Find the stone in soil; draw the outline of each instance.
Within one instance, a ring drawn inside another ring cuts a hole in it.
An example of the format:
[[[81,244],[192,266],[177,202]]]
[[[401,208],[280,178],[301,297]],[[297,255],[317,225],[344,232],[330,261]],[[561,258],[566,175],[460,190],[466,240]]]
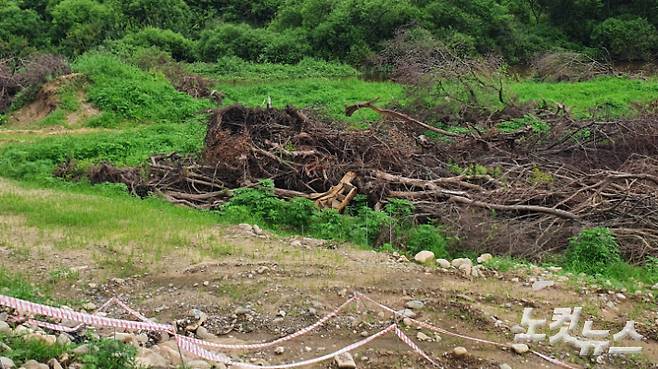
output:
[[[0,321],[0,334],[10,335],[12,334],[12,330],[10,326],[5,322],[4,321]]]
[[[11,369],[15,368],[15,363],[10,359],[6,357],[0,357],[0,367],[1,367],[5,369]]]
[[[396,315],[401,317],[404,318],[414,318],[418,315],[412,310],[407,308],[408,309],[403,309],[396,312]]]
[[[532,288],[535,291],[539,291],[549,287],[551,287],[555,285],[555,282],[548,280],[540,280],[533,283]]]
[[[435,256],[433,252],[425,250],[421,251],[415,255],[414,260],[419,263],[422,264],[427,264],[435,260]]]
[[[494,258],[493,257],[490,253],[487,253],[483,254],[477,258],[477,262],[481,264],[489,261]]]
[[[437,259],[436,261],[437,265],[441,267],[441,268],[448,269],[452,267],[452,265],[449,260],[443,259]]]
[[[512,347],[513,351],[518,354],[524,354],[528,352],[529,351],[529,347],[525,344],[513,344]]]
[[[169,364],[165,358],[156,352],[152,350],[144,348],[140,348],[135,361],[140,366],[149,368],[154,369],[165,369],[169,367]]]
[[[468,353],[467,349],[463,347],[455,347],[453,350],[453,354],[457,357],[463,357],[467,355]]]
[[[201,360],[193,360],[195,361],[190,361],[185,363],[185,367],[189,369],[211,369],[212,367],[208,362]]]
[[[63,369],[63,368],[57,359],[52,359],[48,362],[48,366],[52,369]]]
[[[466,264],[470,265],[471,267],[473,263],[471,260],[467,258],[459,258],[457,259],[453,259],[451,263],[451,264],[453,267],[458,269],[461,265]]]
[[[282,346],[280,346],[276,348],[274,352],[277,355],[281,355],[285,352],[285,348]]]
[[[43,364],[38,362],[34,360],[28,360],[30,361],[26,361],[22,366],[22,368],[27,369],[49,369],[49,367],[47,364]]]
[[[410,309],[417,310],[422,309],[425,305],[422,301],[416,300],[411,300],[406,303],[405,306]]]
[[[355,362],[351,354],[347,352],[337,355],[334,359],[339,369],[356,369],[357,367]]]
[[[512,369],[512,367],[508,364],[504,363],[499,365],[499,369]]]

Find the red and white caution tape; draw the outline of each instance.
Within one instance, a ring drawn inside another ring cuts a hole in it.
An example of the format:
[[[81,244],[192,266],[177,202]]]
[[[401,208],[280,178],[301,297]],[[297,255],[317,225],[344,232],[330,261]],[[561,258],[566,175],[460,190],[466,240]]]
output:
[[[266,366],[262,366],[243,363],[234,363],[230,364],[237,368],[246,369],[279,369],[292,368],[309,365],[333,359],[336,356],[356,349],[392,331],[397,327],[396,324],[393,324],[379,332],[372,335],[362,340],[345,347],[337,351],[315,358],[294,363]]]
[[[355,295],[331,312],[315,323],[287,336],[269,342],[252,344],[223,344],[205,341],[192,338],[188,338],[196,344],[201,346],[224,349],[235,350],[249,350],[258,349],[275,346],[276,345],[303,335],[312,331],[321,326],[329,320],[334,317],[347,306],[357,300],[358,300],[358,296]]]
[[[142,330],[166,332],[174,333],[175,329],[172,325],[149,322],[139,322],[102,317],[86,313],[77,312],[60,308],[56,308],[26,301],[2,295],[0,295],[0,305],[6,306],[14,309],[20,312],[45,316],[52,318],[69,320],[97,327],[107,327],[131,330]]]
[[[460,334],[452,332],[425,322],[420,321],[410,318],[408,318],[413,324],[436,332],[472,341],[487,344],[494,345],[500,347],[511,347],[508,345],[496,342]],[[535,355],[555,365],[569,369],[580,369],[560,361],[549,356],[536,351],[530,351]],[[398,315],[397,311],[376,301],[365,295],[358,292],[356,292],[357,296],[374,304],[380,308],[393,314]]]
[[[444,368],[434,361],[418,346],[396,325],[395,328],[395,333],[400,339],[400,340],[406,344],[414,351],[434,366],[442,369]]]

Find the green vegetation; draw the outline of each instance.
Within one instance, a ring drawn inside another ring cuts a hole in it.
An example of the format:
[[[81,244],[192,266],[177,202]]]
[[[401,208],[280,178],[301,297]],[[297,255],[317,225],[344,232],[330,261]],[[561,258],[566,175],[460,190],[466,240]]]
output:
[[[582,230],[579,234],[570,240],[568,249],[566,255],[566,264],[569,269],[577,273],[583,273],[593,275],[600,273],[606,270],[611,266],[621,261],[619,246],[614,236],[609,229],[600,227]]]
[[[47,362],[51,359],[60,357],[63,354],[68,351],[69,347],[56,344],[52,345],[46,343],[41,340],[35,339],[27,339],[17,336],[8,336],[0,335],[0,341],[12,348],[12,351],[3,351],[1,356],[6,356],[13,360],[15,364],[20,365],[29,360],[35,360],[42,363]]]
[[[134,346],[123,343],[113,339],[103,339],[92,341],[89,346],[89,354],[82,356],[83,369],[137,369],[138,367],[135,361],[137,350]]]
[[[6,295],[22,299],[36,302],[40,302],[44,301],[43,293],[36,287],[21,276],[11,272],[10,271],[0,267],[0,294]]]
[[[606,77],[583,82],[564,82],[556,83],[525,81],[510,83],[511,92],[518,97],[520,101],[545,101],[552,105],[560,103],[566,105],[571,111],[575,117],[580,118],[591,116],[593,112],[599,116],[612,117],[628,115],[632,114],[634,105],[638,105],[658,99],[658,82],[654,79],[647,80],[612,77]]]

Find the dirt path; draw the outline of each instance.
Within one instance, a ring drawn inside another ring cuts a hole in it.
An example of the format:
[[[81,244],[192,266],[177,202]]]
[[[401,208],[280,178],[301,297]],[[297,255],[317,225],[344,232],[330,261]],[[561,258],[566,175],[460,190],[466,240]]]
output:
[[[583,319],[594,320],[596,329],[611,329],[612,333],[619,331],[627,319],[638,321],[638,331],[651,339],[642,343],[643,353],[641,358],[630,360],[619,358],[595,363],[582,360],[575,349],[563,346],[533,345],[533,349],[551,354],[565,361],[597,368],[650,368],[658,359],[658,333],[656,328],[656,306],[643,302],[643,296],[628,295],[621,299],[605,291],[574,285],[540,268],[501,273],[487,269],[485,278],[466,278],[458,271],[423,267],[410,262],[400,262],[396,256],[339,245],[333,250],[333,245],[310,239],[284,238],[269,234],[256,235],[245,226],[215,226],[203,231],[215,236],[225,255],[210,256],[191,244],[166,252],[156,260],[136,257],[137,273],[131,277],[117,279],[117,272],[98,257],[103,246],[92,240],[78,248],[59,248],[53,240],[66,239],[69,229],[40,229],[29,225],[21,215],[0,212],[0,266],[27,275],[35,282],[50,283],[56,297],[76,301],[91,301],[98,304],[113,296],[119,297],[148,316],[164,321],[184,318],[193,307],[208,314],[207,329],[221,337],[250,342],[273,339],[311,324],[346,300],[352,291],[359,291],[386,305],[402,310],[409,300],[421,300],[426,306],[418,310],[419,318],[453,332],[503,343],[511,343],[513,335],[509,328],[520,323],[523,307],[536,307],[535,316],[550,319],[553,308],[583,306]],[[238,354],[243,359],[262,359],[271,364],[309,358],[333,351],[387,326],[392,322],[372,305],[360,304],[319,330],[287,343],[283,355],[275,355],[274,349]],[[447,369],[497,368],[504,362],[516,369],[558,368],[535,356],[515,354],[493,346],[475,343],[443,334],[439,340],[431,331],[422,330],[433,342],[418,342],[419,330],[408,326],[404,331]],[[354,353],[360,368],[426,368],[430,367],[393,337],[389,335]],[[0,181],[0,195],[10,193],[16,196],[40,196],[57,199],[58,191],[23,189],[10,182]],[[534,280],[543,278],[555,280],[556,286],[535,292],[530,285]],[[54,271],[76,270],[76,278],[53,280]],[[457,346],[466,346],[469,354],[464,358],[453,357],[452,350]],[[325,369],[329,364],[315,365]]]

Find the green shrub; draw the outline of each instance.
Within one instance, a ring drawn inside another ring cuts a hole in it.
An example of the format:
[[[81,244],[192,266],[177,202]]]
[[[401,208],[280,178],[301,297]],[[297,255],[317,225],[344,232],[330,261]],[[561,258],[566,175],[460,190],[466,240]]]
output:
[[[134,369],[138,368],[135,359],[137,351],[135,347],[123,343],[112,339],[104,339],[97,341],[93,341],[90,345],[90,352],[82,357],[83,369]]]
[[[105,53],[87,53],[76,60],[73,66],[74,71],[84,73],[91,81],[87,94],[88,100],[105,112],[111,112],[124,119],[142,122],[164,122],[183,123],[195,118],[201,110],[210,106],[209,102],[195,99],[184,93],[177,91],[164,76],[143,71],[137,67],[125,63],[115,56]]]
[[[406,241],[407,251],[412,255],[424,250],[432,251],[436,258],[444,258],[448,257],[447,246],[447,241],[441,232],[441,230],[435,226],[427,224],[423,224],[411,228],[406,235],[407,240]]]
[[[0,335],[0,341],[12,348],[10,351],[3,351],[1,356],[5,356],[13,360],[15,364],[20,365],[29,360],[35,360],[44,363],[49,361],[50,359],[59,357],[67,351],[67,347],[58,344],[50,345],[41,340],[35,339],[24,339],[18,336],[9,337]]]
[[[99,45],[108,37],[113,33],[118,20],[118,12],[108,4],[102,3],[91,0],[64,0],[56,4],[52,11],[52,31],[56,39],[60,40],[60,45],[63,51],[68,55],[79,55],[93,47]]]
[[[652,55],[658,48],[658,33],[655,26],[650,23],[644,18],[636,17],[638,18],[608,18],[594,29],[592,36],[593,40],[598,46],[606,48],[614,57],[623,60],[652,60]]]
[[[188,29],[191,14],[189,6],[184,0],[114,0],[118,2],[125,18],[121,20],[130,27],[154,27],[173,30],[178,32],[182,32]]]
[[[148,27],[136,32],[128,34],[123,38],[117,42],[121,45],[117,47],[146,48],[155,47],[161,50],[168,52],[174,59],[178,60],[195,61],[196,59],[195,50],[196,46],[194,41],[187,38],[181,34],[168,29],[161,29],[153,27]]]
[[[39,16],[36,12],[30,9],[21,9],[15,1],[0,1],[0,59],[12,57],[23,57],[34,51],[36,47],[44,47],[47,43],[47,36],[45,30],[47,25]]]
[[[567,268],[576,273],[583,273],[591,275],[604,274],[610,266],[621,261],[619,246],[613,234],[608,228],[602,227],[597,227],[583,230],[577,235],[570,239],[566,255]]]
[[[243,188],[235,190],[233,196],[228,203],[222,206],[222,212],[227,212],[232,213],[234,217],[236,212],[241,213],[244,208],[249,209],[252,217],[270,224],[277,224],[281,215],[284,201],[276,197],[273,191],[274,185],[271,180],[264,180],[259,183],[257,187],[251,188]],[[232,209],[238,206],[238,209]]]

